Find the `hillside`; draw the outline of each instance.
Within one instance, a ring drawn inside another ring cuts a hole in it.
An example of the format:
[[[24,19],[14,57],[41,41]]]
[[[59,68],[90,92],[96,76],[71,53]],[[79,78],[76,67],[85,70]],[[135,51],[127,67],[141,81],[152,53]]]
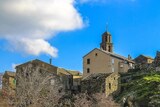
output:
[[[134,107],[160,107],[160,72],[157,72],[153,70],[137,70],[139,69],[132,71],[126,74],[122,74],[122,80],[121,87],[122,85],[121,92],[117,97],[114,98],[120,103],[125,102],[125,104],[123,105]]]

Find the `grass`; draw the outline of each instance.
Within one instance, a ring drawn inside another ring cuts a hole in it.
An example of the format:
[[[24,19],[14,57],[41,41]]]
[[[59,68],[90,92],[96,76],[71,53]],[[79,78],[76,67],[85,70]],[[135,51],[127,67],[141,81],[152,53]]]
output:
[[[133,74],[125,75],[124,78],[126,78],[128,76],[132,77],[132,80],[126,83],[122,83],[122,87],[125,89],[122,93],[121,92],[117,98],[117,101],[120,102],[121,102],[120,100],[124,97],[126,97],[132,95],[136,98],[134,99],[136,102],[140,102],[147,103],[146,105],[148,105],[150,101],[151,102],[156,102],[153,104],[160,106],[158,102],[160,101],[160,73],[156,72],[151,72],[153,73],[139,74],[138,76],[138,73],[132,75]],[[155,98],[154,97],[154,96],[158,96],[159,99]],[[135,78],[137,76],[139,78]]]
[[[149,82],[160,82],[160,75],[154,74],[156,75],[149,76],[145,76],[143,79]]]

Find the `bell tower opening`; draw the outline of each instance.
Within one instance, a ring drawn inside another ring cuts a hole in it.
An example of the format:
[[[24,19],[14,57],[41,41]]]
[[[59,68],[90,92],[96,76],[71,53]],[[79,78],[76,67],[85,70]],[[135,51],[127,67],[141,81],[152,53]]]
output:
[[[108,51],[111,52],[111,47],[110,45]]]

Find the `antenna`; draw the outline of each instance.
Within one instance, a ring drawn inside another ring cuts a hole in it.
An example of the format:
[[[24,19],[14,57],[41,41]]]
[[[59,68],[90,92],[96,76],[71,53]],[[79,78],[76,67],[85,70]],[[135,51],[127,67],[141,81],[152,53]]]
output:
[[[106,24],[106,32],[108,32],[108,21]]]

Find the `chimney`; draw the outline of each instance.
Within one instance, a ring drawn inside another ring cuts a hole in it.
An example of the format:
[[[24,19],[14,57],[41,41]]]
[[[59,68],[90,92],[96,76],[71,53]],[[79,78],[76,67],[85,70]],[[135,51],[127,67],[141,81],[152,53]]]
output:
[[[132,58],[129,54],[128,56],[128,60],[132,60]]]
[[[49,64],[52,64],[52,58],[49,59]]]

